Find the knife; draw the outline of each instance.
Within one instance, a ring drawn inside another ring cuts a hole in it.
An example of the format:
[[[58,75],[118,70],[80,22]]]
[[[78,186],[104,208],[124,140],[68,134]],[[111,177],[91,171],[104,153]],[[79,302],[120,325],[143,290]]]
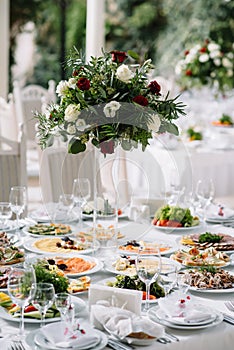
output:
[[[234,325],[234,318],[227,314],[223,313],[224,320],[223,318],[224,321],[233,325]]]

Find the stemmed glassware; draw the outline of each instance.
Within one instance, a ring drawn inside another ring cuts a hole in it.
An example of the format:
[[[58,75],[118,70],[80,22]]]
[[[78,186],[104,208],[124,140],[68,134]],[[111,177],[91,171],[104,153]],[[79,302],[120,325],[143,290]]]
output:
[[[91,191],[90,182],[88,178],[76,178],[78,179],[74,179],[73,186],[73,190],[72,190],[74,206],[78,208],[78,217],[80,223],[81,219],[82,215],[81,216],[82,207],[87,201],[90,197],[91,195]]]
[[[19,224],[19,218],[25,209],[27,204],[27,194],[26,187],[24,186],[14,186],[12,187],[11,188],[9,198],[10,205],[12,212],[16,214],[17,230],[18,236],[20,231],[19,229],[20,225]]]
[[[6,229],[7,225],[7,221],[11,218],[12,214],[11,206],[9,202],[0,202],[0,229]]]
[[[20,329],[18,334],[15,340],[21,340],[24,335],[24,308],[30,300],[34,297],[35,291],[35,286],[36,278],[34,270],[32,266],[28,266],[24,268],[15,267],[11,269],[8,278],[7,286],[8,292],[13,302],[17,304],[20,308],[21,317],[20,322]]]
[[[159,248],[157,253],[156,251],[156,256],[150,255],[145,254],[140,251],[136,258],[135,262],[136,270],[138,276],[141,281],[145,283],[146,289],[146,299],[144,311],[148,311],[149,309],[150,291],[150,287],[152,283],[156,281],[160,273],[161,269],[161,259],[160,252]]]
[[[212,179],[210,179],[206,181],[199,180],[197,183],[196,188],[196,195],[198,199],[199,203],[199,207],[201,208],[203,218],[205,216],[205,212],[206,210],[212,202],[212,201],[214,198],[215,193],[215,189],[214,184]]]
[[[36,291],[31,301],[32,304],[37,308],[40,313],[41,317],[41,327],[44,326],[45,322],[45,316],[47,311],[53,304],[55,296],[55,292],[53,284],[40,282],[35,284],[34,287]]]
[[[58,310],[60,313],[61,321],[63,321],[71,334],[73,332],[74,316],[74,307],[72,303],[71,296],[67,293],[57,293],[55,296],[55,305]]]
[[[68,221],[72,218],[72,211],[74,204],[74,198],[72,194],[61,194],[59,197],[58,208],[58,212],[63,215],[61,216],[66,218],[64,219]]]
[[[177,276],[176,271],[177,273],[177,267],[171,262],[164,262],[164,260],[161,264],[161,274],[165,274],[162,277],[160,274],[160,278],[158,278],[157,283],[163,288],[165,295],[165,297],[167,297],[172,289],[177,286]]]

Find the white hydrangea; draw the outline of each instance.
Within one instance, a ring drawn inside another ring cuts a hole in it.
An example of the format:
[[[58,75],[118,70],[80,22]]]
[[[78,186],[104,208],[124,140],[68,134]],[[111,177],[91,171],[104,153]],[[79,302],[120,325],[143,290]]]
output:
[[[209,61],[209,55],[206,53],[202,54],[201,54],[199,58],[199,61],[202,63]]]
[[[152,117],[152,119],[148,124],[148,129],[156,133],[158,132],[161,124],[161,121],[158,115],[156,114],[155,113]]]
[[[116,73],[117,78],[123,82],[127,83],[130,82],[134,75],[132,71],[131,71],[127,65],[123,64],[121,65],[117,68]]]
[[[107,103],[104,108],[103,111],[106,117],[109,118],[114,118],[116,114],[116,111],[120,109],[121,105],[119,102],[115,101],[110,101],[112,102]]]
[[[81,111],[80,113],[80,104],[74,105],[76,104],[70,104],[70,106],[69,104],[65,110],[64,120],[68,122],[73,122],[77,120],[79,115],[80,115]]]
[[[62,82],[61,80],[57,86],[56,90],[56,94],[57,93],[59,97],[61,97],[65,96],[69,87],[68,82],[66,80],[62,80]]]

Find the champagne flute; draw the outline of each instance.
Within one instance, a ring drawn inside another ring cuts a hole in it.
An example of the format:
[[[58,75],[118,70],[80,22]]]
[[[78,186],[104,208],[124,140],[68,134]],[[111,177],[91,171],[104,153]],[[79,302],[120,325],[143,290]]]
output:
[[[35,293],[35,286],[36,278],[34,270],[32,266],[28,266],[24,268],[17,268],[19,267],[12,268],[9,274],[8,279],[7,286],[8,292],[13,302],[17,304],[20,308],[20,315],[21,313],[19,334],[17,336],[15,340],[21,340],[24,335],[24,308],[28,302],[32,299]]]
[[[160,251],[158,248],[157,256],[156,256],[145,254],[140,251],[136,258],[135,262],[136,270],[138,276],[141,281],[145,283],[146,289],[146,299],[144,311],[148,311],[149,309],[150,291],[150,287],[152,283],[156,281],[160,273],[161,269],[161,260]]]
[[[37,308],[40,313],[41,317],[41,325],[39,326],[43,327],[45,323],[45,316],[47,311],[53,304],[55,296],[55,292],[53,284],[49,283],[40,282],[33,285],[36,290],[36,291],[31,301],[32,304]]]
[[[79,223],[81,220],[81,215],[82,207],[87,201],[90,198],[91,192],[90,182],[88,178],[78,178],[73,180],[73,188],[72,190],[74,205],[78,207],[78,215]]]
[[[20,232],[19,227],[20,227],[19,222],[19,218],[25,209],[27,204],[27,196],[26,187],[24,186],[13,186],[10,191],[9,200],[12,212],[16,214],[17,230],[18,236]]]

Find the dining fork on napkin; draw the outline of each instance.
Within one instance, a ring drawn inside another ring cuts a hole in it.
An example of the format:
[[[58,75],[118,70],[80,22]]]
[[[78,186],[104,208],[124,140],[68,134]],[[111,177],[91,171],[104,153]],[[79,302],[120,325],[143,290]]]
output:
[[[81,329],[74,331],[70,336],[67,332],[67,328],[64,322],[55,323],[49,324],[41,328],[41,331],[47,341],[52,345],[57,347],[66,348],[73,348],[80,349],[87,348],[93,346],[98,343],[100,339],[99,335],[91,331],[88,333],[84,333],[85,331]]]

